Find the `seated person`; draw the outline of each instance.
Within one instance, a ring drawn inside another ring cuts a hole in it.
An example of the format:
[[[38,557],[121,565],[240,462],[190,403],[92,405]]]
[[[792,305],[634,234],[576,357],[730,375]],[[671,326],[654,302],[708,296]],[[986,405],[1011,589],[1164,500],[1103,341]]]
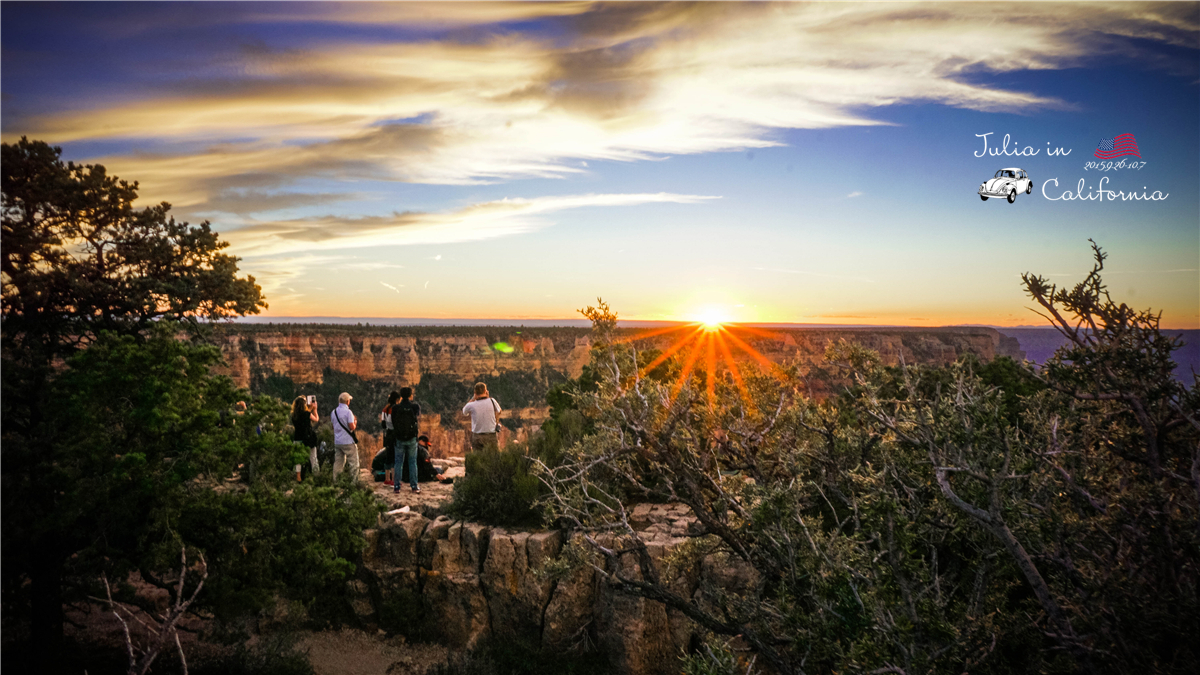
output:
[[[394,464],[395,449],[391,447],[385,447],[376,453],[372,461],[372,475],[375,482],[384,482],[386,477],[387,469],[391,468]]]
[[[433,464],[429,453],[431,446],[429,438],[422,434],[418,439],[417,449],[418,453],[418,482],[438,481],[447,484],[452,483],[453,479],[444,477],[445,468]],[[401,483],[408,481],[408,472],[407,465],[405,465]]]

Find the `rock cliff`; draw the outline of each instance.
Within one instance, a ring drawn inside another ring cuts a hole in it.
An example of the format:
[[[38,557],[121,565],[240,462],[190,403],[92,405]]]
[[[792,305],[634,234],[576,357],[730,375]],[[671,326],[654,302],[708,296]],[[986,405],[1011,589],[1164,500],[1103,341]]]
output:
[[[240,386],[250,386],[256,373],[285,375],[296,382],[321,383],[329,370],[350,374],[365,380],[384,380],[416,386],[429,374],[446,375],[466,383],[508,372],[528,372],[548,369],[576,378],[588,360],[591,343],[587,328],[521,329],[503,328],[362,327],[264,324],[220,326],[216,339],[228,366],[223,370]],[[736,331],[741,340],[777,364],[794,360],[814,364],[821,360],[827,345],[844,339],[878,351],[888,363],[947,363],[968,352],[986,361],[1001,355],[1023,358],[1018,341],[987,327],[914,328],[810,328],[790,327]],[[621,336],[647,348],[666,349],[678,335],[671,334],[639,337],[640,329],[620,329]],[[748,360],[748,355],[734,353],[741,360]]]
[[[609,657],[616,672],[650,674],[678,672],[678,656],[687,648],[696,630],[690,620],[658,603],[613,592],[590,569],[576,569],[568,577],[556,579],[544,573],[544,565],[558,556],[564,545],[564,533],[557,531],[519,531],[457,521],[441,516],[431,520],[415,512],[386,515],[377,529],[368,531],[361,576],[349,586],[353,604],[363,624],[390,628],[403,612],[409,621],[418,615],[437,630],[439,641],[454,649],[469,649],[487,638],[522,640],[549,650],[570,651],[593,645]],[[632,517],[657,559],[696,531],[696,523],[684,505],[642,505],[637,506]],[[676,589],[691,596],[707,581],[732,590],[748,582],[747,571],[725,560],[706,560],[698,577],[678,579]]]
[[[323,413],[334,407],[339,388],[355,395],[356,412],[368,422],[385,400],[389,390],[413,386],[426,414],[420,428],[432,437],[437,455],[458,455],[467,445],[467,422],[458,412],[469,397],[471,384],[484,380],[505,409],[502,418],[508,430],[502,440],[523,438],[548,417],[544,396],[554,383],[578,376],[590,356],[590,330],[582,328],[436,327],[383,327],[287,324],[240,324],[218,326],[215,337],[227,364],[220,371],[256,393],[271,393],[285,399],[301,394],[317,394]],[[922,328],[782,328],[733,328],[729,351],[740,364],[757,361],[746,348],[774,363],[798,363],[803,367],[821,364],[827,346],[843,339],[878,351],[886,363],[948,363],[969,352],[986,361],[1002,355],[1023,359],[1018,342],[987,327]],[[620,336],[642,349],[668,350],[688,329],[667,333],[637,329],[619,329]],[[828,384],[812,381],[810,395],[826,396]]]

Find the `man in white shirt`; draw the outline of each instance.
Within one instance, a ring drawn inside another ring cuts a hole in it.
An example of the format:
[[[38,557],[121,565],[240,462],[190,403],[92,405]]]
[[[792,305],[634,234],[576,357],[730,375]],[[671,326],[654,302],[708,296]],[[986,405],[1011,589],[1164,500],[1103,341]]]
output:
[[[339,396],[339,405],[331,412],[331,422],[334,433],[334,441],[335,455],[332,474],[335,481],[344,467],[348,470],[355,481],[359,481],[359,462],[357,444],[355,438],[352,434],[357,428],[357,419],[347,406],[353,397],[344,391]]]
[[[474,397],[463,407],[463,414],[471,416],[471,450],[477,451],[487,447],[498,450],[498,416],[501,409],[495,399],[489,397],[486,383],[477,383],[474,387]]]

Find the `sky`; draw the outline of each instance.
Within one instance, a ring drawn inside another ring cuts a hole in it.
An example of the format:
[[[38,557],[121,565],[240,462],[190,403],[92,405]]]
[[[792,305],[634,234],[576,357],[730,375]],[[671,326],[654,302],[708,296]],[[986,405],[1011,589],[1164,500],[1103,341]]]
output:
[[[1091,269],[1090,237],[1109,254],[1104,275],[1115,301],[1161,312],[1163,327],[1200,329],[1200,3],[488,3],[29,3],[0,1],[0,129],[5,143],[24,136],[61,146],[66,160],[96,164],[140,185],[140,204],[171,203],[176,219],[211,223],[267,295],[266,317],[375,317],[571,319],[599,297],[626,319],[900,325],[1040,325],[1020,284],[1025,271],[1071,286]],[[1028,172],[1032,193],[981,201],[980,184],[1008,166]],[[1100,141],[1132,133],[1140,153],[1119,166],[1089,166]]]

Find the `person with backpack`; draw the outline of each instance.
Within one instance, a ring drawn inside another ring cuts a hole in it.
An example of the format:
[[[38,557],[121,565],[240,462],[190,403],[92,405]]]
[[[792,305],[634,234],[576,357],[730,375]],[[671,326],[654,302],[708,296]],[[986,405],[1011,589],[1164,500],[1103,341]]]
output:
[[[404,387],[399,390],[400,401],[390,407],[390,417],[396,440],[394,479],[393,493],[401,492],[400,484],[404,466],[403,462],[407,461],[410,486],[413,493],[419,493],[417,463],[418,422],[420,413],[420,405],[412,401],[412,388]]]

